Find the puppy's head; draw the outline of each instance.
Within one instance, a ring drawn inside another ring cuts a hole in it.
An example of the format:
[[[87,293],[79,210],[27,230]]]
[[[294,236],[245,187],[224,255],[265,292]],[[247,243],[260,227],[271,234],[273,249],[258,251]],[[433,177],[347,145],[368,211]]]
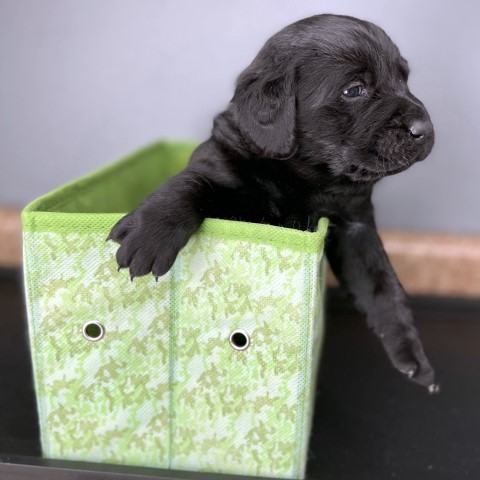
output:
[[[281,159],[298,157],[310,162],[325,162],[333,175],[347,177],[354,181],[371,182],[406,169],[415,162],[424,159],[431,151],[434,139],[433,127],[425,107],[409,90],[407,83],[409,71],[407,63],[397,48],[383,30],[373,24],[349,17],[330,15],[320,15],[303,20],[287,27],[272,37],[266,44],[249,67],[240,75],[234,96],[226,113],[227,122],[236,132],[243,149],[255,155]]]

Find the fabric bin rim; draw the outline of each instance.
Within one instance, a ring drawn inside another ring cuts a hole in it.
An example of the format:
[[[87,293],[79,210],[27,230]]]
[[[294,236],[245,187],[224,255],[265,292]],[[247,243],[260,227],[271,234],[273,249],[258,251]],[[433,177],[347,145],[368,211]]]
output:
[[[138,157],[150,151],[165,148],[173,148],[178,145],[195,147],[195,143],[191,142],[162,141],[156,142],[121,159],[82,177],[76,179],[29,203],[22,212],[22,224],[24,232],[81,233],[103,233],[107,234],[114,224],[127,213],[83,213],[54,211],[63,201],[79,193],[90,185],[101,181],[105,178],[115,174],[120,169],[126,169],[138,162]],[[270,225],[212,218],[207,218],[195,235],[232,240],[240,240],[274,246],[280,248],[284,248],[305,253],[318,253],[322,251],[328,226],[328,218],[320,218],[316,231],[312,232]]]

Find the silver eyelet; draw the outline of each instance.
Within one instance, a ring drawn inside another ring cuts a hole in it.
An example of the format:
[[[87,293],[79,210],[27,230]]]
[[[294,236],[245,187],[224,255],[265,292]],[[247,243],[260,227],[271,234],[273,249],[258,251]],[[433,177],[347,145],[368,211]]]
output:
[[[82,329],[83,336],[89,341],[94,342],[101,340],[105,334],[105,327],[100,322],[94,321],[90,321],[85,323]]]
[[[229,337],[229,341],[231,345],[235,350],[242,351],[247,349],[250,345],[250,336],[245,330],[241,329],[237,329],[232,331]]]

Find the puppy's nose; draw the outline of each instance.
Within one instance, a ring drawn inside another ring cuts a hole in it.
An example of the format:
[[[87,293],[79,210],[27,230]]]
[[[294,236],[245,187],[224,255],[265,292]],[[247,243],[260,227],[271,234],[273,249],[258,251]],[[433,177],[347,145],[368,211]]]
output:
[[[414,138],[416,143],[422,145],[425,141],[427,135],[429,131],[429,126],[427,122],[419,120],[414,120],[411,125],[409,129],[409,134]]]

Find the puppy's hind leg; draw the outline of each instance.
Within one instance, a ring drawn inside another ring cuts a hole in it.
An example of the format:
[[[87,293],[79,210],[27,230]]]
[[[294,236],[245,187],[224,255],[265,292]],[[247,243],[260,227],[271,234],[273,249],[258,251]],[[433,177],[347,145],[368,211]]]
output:
[[[407,304],[406,295],[392,268],[374,225],[367,223],[347,223],[331,227],[327,244],[327,257],[336,276],[353,296],[357,307],[366,314],[368,324],[379,338],[395,368],[413,381],[428,388],[430,393],[438,393],[439,389],[435,382],[434,372],[426,356],[418,333],[413,324],[413,316]]]

